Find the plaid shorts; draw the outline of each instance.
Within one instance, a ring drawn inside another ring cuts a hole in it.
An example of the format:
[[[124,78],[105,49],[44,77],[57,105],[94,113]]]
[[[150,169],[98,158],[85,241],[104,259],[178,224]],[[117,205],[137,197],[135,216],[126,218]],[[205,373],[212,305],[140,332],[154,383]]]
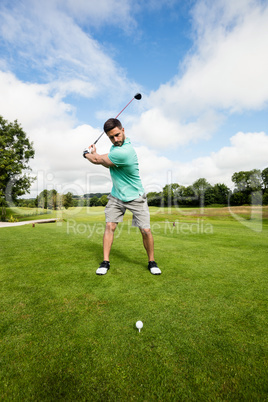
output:
[[[128,202],[124,202],[116,198],[111,195],[108,196],[109,200],[107,204],[105,209],[106,223],[109,222],[118,223],[123,221],[123,217],[127,209],[133,213],[132,225],[140,228],[141,229],[150,229],[150,215],[147,200],[146,194],[144,194],[137,199]]]

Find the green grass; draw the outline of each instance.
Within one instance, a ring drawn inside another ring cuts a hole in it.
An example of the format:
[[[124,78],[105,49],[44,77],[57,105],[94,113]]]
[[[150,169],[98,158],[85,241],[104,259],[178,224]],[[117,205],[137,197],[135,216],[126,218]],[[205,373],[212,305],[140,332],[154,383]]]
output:
[[[89,211],[84,208],[65,211],[62,216],[64,220],[57,224],[30,225],[0,229],[1,248],[0,277],[0,398],[4,400],[49,401],[130,401],[263,401],[268,399],[268,324],[267,315],[268,221],[264,219],[261,233],[253,231],[226,214],[208,216],[207,209],[202,217],[195,214],[183,215],[151,208],[157,261],[163,273],[155,277],[149,274],[140,234],[129,225],[131,216],[127,214],[116,235],[111,255],[111,269],[105,277],[95,276],[95,271],[102,259],[103,208],[93,208]],[[135,328],[136,320],[143,320],[144,326],[140,333]],[[179,221],[175,228],[166,222]]]
[[[19,207],[16,207],[12,208],[7,208],[6,211],[6,221],[12,221],[12,218],[16,220],[17,221],[25,221],[37,219],[43,219],[54,218],[57,213],[57,211],[49,210],[41,208],[35,208]]]

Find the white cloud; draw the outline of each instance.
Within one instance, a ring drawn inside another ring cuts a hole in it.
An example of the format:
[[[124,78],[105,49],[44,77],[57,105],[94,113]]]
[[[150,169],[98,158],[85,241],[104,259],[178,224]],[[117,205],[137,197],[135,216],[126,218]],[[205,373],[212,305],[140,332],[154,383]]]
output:
[[[234,173],[242,170],[263,169],[268,167],[268,135],[264,133],[245,133],[239,132],[230,139],[231,146],[221,148],[220,150],[204,157],[197,158],[191,161],[183,163],[178,161],[172,161],[167,158],[159,156],[155,151],[153,152],[146,147],[137,148],[137,152],[139,157],[141,175],[144,179],[145,186],[148,191],[160,191],[163,186],[168,183],[175,182],[187,186],[193,184],[196,179],[205,178],[213,185],[217,183],[223,183],[232,188],[232,183],[231,178]]]
[[[54,0],[51,2],[58,5],[61,9],[65,9],[67,13],[75,17],[80,22],[86,23],[88,25],[100,26],[104,24],[120,26],[122,30],[128,30],[137,25],[133,16],[133,2],[130,0],[98,0],[98,5],[94,2],[86,0],[76,0],[75,2],[71,0]]]
[[[171,8],[176,5],[177,0],[148,0],[145,2],[142,0],[98,0],[97,6],[94,1],[82,0],[76,0],[75,2],[72,0],[50,0],[51,3],[64,10],[76,18],[78,22],[99,27],[109,25],[116,25],[116,27],[128,33],[129,32],[137,34],[137,22],[135,17],[144,9],[155,10],[159,10],[163,7],[167,8]]]
[[[20,81],[11,73],[5,73],[0,71],[0,85],[1,89],[0,100],[0,107],[1,113],[5,119],[12,120],[18,119],[19,123],[21,123],[26,130],[37,128],[38,126],[42,132],[42,127],[44,127],[48,130],[52,129],[56,130],[60,128],[65,129],[74,122],[69,113],[72,112],[72,107],[66,103],[62,102],[58,95],[52,96],[50,95],[49,86],[36,84],[24,83]]]
[[[57,94],[60,98],[64,98],[68,95],[70,94],[74,94],[78,95],[82,97],[93,97],[94,95],[97,91],[96,85],[95,84],[78,79],[71,79],[67,81],[60,81],[62,80],[54,81],[49,84],[49,89],[50,87],[51,92],[57,93]]]
[[[193,24],[197,34],[194,49],[183,62],[182,74],[150,94],[147,101],[148,111],[143,114],[138,125],[140,132],[154,133],[154,142],[156,147],[162,147],[162,139],[163,127],[166,127],[173,145],[185,144],[202,138],[206,139],[213,135],[224,120],[234,113],[242,113],[249,110],[260,110],[267,107],[268,97],[268,5],[257,1],[241,0],[237,2],[222,0],[215,1],[209,0],[198,1],[193,13]],[[152,145],[152,133],[144,137],[145,143]]]
[[[33,0],[27,0],[23,3],[17,2],[9,8],[0,7],[0,34],[4,42],[9,46],[16,49],[15,59],[41,76],[42,81],[47,80],[55,86],[59,85],[63,88],[69,86],[68,93],[73,92],[83,96],[92,97],[111,94],[115,91],[123,96],[136,88],[136,84],[127,79],[125,70],[120,67],[115,60],[113,53],[109,54],[109,49],[106,49],[91,36],[89,32],[85,32],[76,22],[72,13],[76,10],[74,15],[84,13],[82,18],[92,14],[92,19],[97,18],[92,10],[103,11],[103,23],[108,17],[113,23],[116,14],[118,19],[128,16],[131,20],[131,14],[127,2],[114,3],[107,1],[100,1],[97,6],[90,2],[81,1],[77,3],[69,2],[65,7],[61,1],[55,0],[40,3]],[[15,65],[11,66],[16,69]]]
[[[264,132],[256,133],[246,133],[240,132],[230,138],[231,146],[229,147],[224,147],[219,151],[215,153],[212,153],[212,159],[215,165],[219,170],[226,169],[233,171],[242,170],[250,170],[256,168],[259,166],[266,167],[268,164],[268,136]]]
[[[101,132],[88,125],[74,126],[75,121],[69,114],[70,106],[62,101],[57,95],[51,96],[48,85],[26,84],[16,79],[13,74],[0,72],[0,84],[1,88],[0,99],[0,105],[1,115],[10,122],[17,119],[29,138],[33,142],[35,151],[35,158],[31,161],[32,173],[39,178],[32,188],[32,195],[36,196],[35,190],[39,192],[48,186],[53,186],[59,188],[74,187],[80,190],[80,195],[94,185],[98,187],[100,182],[110,188],[110,180],[108,171],[104,174],[99,172],[97,167],[89,164],[82,156],[83,149],[92,144]],[[107,139],[104,135],[98,147],[100,153],[107,153]],[[91,176],[91,184],[87,182],[86,176]]]
[[[159,108],[151,108],[151,109],[143,113],[138,123],[134,123],[130,130],[130,131],[135,138],[141,142],[151,146],[156,149],[162,149],[163,151],[177,147],[179,145],[184,145],[190,142],[195,142],[199,139],[209,139],[212,131],[216,128],[221,118],[211,110],[199,116],[197,120],[185,124],[178,119],[177,120],[170,118]]]
[[[203,34],[198,41],[199,46],[197,54],[187,62],[187,72],[183,79],[181,84],[188,85],[191,81],[191,89],[194,90],[201,107],[216,107],[233,111],[249,109],[258,109],[264,106],[268,99],[268,82],[267,78],[268,64],[268,55],[266,51],[268,44],[268,7],[264,8],[256,2],[248,1],[233,2],[219,1],[215,2],[206,1],[202,2],[206,12],[206,18],[199,22],[202,27]],[[222,15],[218,15],[222,10]]]

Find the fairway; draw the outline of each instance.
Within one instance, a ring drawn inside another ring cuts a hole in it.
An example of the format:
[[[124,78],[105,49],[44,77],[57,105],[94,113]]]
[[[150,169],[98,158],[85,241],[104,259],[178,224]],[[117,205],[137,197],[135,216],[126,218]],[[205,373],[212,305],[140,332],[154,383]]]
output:
[[[155,243],[155,258],[163,274],[159,276],[152,276],[147,269],[147,260],[140,233],[131,226],[131,215],[127,213],[122,224],[117,229],[111,254],[111,269],[105,277],[96,276],[95,271],[102,259],[102,238],[104,227],[104,208],[73,208],[60,214],[61,222],[4,228],[0,228],[1,252],[0,270],[1,274],[0,323],[1,334],[0,351],[0,396],[1,400],[52,401],[155,401],[263,401],[268,399],[268,315],[267,311],[268,255],[268,228],[267,209],[263,208],[262,230],[253,230],[247,226],[250,213],[249,209],[235,210],[242,220],[237,220],[224,209],[205,209],[201,215],[198,211],[151,208],[151,220]],[[135,326],[137,320],[144,322],[140,334]],[[51,216],[60,216],[56,210]]]

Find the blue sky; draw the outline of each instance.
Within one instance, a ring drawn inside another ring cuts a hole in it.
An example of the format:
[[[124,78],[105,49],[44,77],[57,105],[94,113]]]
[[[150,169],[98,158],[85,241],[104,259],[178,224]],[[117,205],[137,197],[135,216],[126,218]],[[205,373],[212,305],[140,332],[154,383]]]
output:
[[[232,188],[231,175],[239,170],[262,169],[268,167],[268,51],[268,2],[259,0],[97,0],[49,0],[42,2],[35,0],[2,0],[0,4],[0,114],[9,121],[18,120],[34,144],[36,155],[31,164],[34,174],[39,178],[32,187],[30,196],[34,196],[45,188],[55,188],[61,193],[109,192],[111,188],[109,171],[99,166],[93,166],[81,157],[83,149],[93,143],[101,132],[105,119],[116,115],[132,98],[136,92],[142,92],[142,101],[133,101],[120,117],[127,133],[139,156],[141,175],[146,191],[159,191],[170,181],[189,186],[198,178],[205,177],[211,184],[224,183]],[[98,153],[108,153],[110,146],[104,135],[97,146]]]

